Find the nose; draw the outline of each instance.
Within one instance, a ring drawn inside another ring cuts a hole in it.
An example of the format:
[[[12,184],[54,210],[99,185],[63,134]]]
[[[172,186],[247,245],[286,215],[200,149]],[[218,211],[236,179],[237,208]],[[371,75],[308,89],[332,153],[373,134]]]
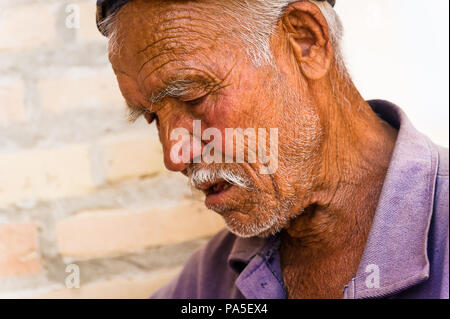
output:
[[[167,169],[171,171],[183,171],[193,163],[199,163],[201,160],[202,151],[203,147],[201,139],[201,132],[195,132],[194,131],[194,122],[192,118],[178,114],[172,114],[162,120],[160,118],[158,127],[160,140],[163,146],[164,162]],[[196,133],[200,136],[198,136],[193,133]]]
[[[164,153],[164,161],[166,168],[172,171],[182,171],[184,170],[193,163],[200,163],[202,151],[202,143],[197,137],[192,135],[189,131],[183,128],[175,128],[170,134],[170,141],[166,142],[167,147],[163,147]]]

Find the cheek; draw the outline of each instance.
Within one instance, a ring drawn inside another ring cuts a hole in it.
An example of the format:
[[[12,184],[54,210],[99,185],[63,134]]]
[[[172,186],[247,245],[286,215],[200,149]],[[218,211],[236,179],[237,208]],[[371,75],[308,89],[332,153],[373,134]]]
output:
[[[234,74],[230,80],[230,85],[220,90],[219,94],[206,114],[205,120],[218,128],[222,127],[235,128],[243,128],[266,127],[263,123],[259,123],[261,116],[270,108],[266,105],[270,103],[267,92],[271,89],[266,86],[267,75],[251,67],[242,66],[239,70],[234,70]]]
[[[235,100],[228,95],[221,95],[217,97],[212,105],[208,105],[203,117],[202,125],[204,125],[203,129],[208,128],[215,128],[219,130],[221,134],[222,140],[222,147],[224,150],[225,144],[225,128],[237,128],[241,124],[237,121],[239,117],[239,104],[236,103]]]
[[[205,113],[204,119],[206,123],[209,127],[223,128],[228,127],[233,127],[234,123],[233,123],[235,116],[238,112],[235,111],[236,105],[234,105],[232,100],[229,97],[219,96],[213,105],[209,105],[208,109]]]
[[[254,128],[254,123],[250,122],[252,120],[251,117],[242,116],[243,110],[242,104],[236,102],[236,99],[229,96],[222,97],[220,103],[217,103],[207,115],[204,122],[208,128],[216,128],[220,133],[220,137],[215,137],[215,142],[218,147],[219,143],[221,148],[221,153],[225,155],[229,158],[234,158],[236,161],[238,157],[237,151],[240,150],[239,157],[247,161],[248,149],[245,143],[241,146],[240,144],[242,140],[239,136],[237,129],[247,130],[249,128]],[[255,137],[258,131],[255,128]]]
[[[208,127],[216,127],[224,133],[224,128],[240,128],[244,129],[251,128],[266,128],[273,127],[270,122],[275,122],[273,113],[267,111],[273,109],[269,104],[269,99],[262,96],[257,92],[252,92],[249,94],[250,91],[245,92],[241,90],[235,90],[231,92],[226,92],[220,95],[213,104],[208,106],[203,118],[205,123]]]

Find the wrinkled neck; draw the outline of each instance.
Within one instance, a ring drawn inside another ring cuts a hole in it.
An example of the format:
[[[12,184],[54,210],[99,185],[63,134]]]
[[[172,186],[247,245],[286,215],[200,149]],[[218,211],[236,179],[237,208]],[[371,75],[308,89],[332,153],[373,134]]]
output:
[[[319,154],[319,163],[311,192],[304,205],[304,212],[291,223],[287,230],[287,238],[301,246],[313,248],[324,253],[329,253],[344,249],[344,247],[358,247],[359,252],[364,246],[368,235],[394,147],[397,134],[396,130],[378,117],[364,100],[350,81],[339,81],[331,76],[325,79],[308,84],[312,95],[312,100],[317,107],[323,130],[323,138]]]

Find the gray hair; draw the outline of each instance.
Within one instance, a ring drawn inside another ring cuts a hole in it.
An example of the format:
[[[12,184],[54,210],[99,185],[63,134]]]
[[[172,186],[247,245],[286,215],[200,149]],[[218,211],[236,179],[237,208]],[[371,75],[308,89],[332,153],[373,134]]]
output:
[[[240,26],[237,30],[242,40],[247,46],[247,52],[256,66],[267,64],[274,65],[274,58],[270,46],[270,36],[276,31],[277,23],[283,14],[288,5],[299,0],[227,0],[223,5],[228,14],[238,21]],[[330,40],[334,48],[336,61],[339,67],[344,66],[340,45],[343,32],[343,26],[337,14],[331,5],[326,1],[320,1],[308,0],[318,7],[326,20],[329,28]]]
[[[248,55],[255,66],[268,65],[275,65],[274,57],[270,47],[270,37],[277,29],[277,23],[283,14],[287,6],[291,3],[297,2],[299,0],[228,0],[220,3],[224,14],[234,19],[236,23],[228,23],[223,26],[226,30],[228,34],[237,34],[246,46],[246,50]],[[343,32],[343,26],[337,14],[331,5],[326,1],[320,1],[308,0],[319,8],[327,22],[329,28],[330,40],[333,45],[336,65],[342,73],[346,73],[345,65],[340,45]],[[117,53],[120,49],[120,41],[116,35],[115,23],[117,12],[104,19],[100,24],[99,27],[104,29],[108,35],[111,54]]]

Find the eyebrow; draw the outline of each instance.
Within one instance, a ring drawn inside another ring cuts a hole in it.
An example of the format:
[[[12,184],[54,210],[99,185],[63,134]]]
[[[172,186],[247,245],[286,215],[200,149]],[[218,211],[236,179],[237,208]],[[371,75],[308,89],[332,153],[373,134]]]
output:
[[[184,96],[190,92],[193,88],[202,86],[200,82],[190,79],[177,79],[170,82],[161,89],[156,92],[152,96],[149,101],[151,105],[157,104],[167,97],[178,98]],[[128,107],[127,122],[134,123],[140,117],[149,113],[154,113],[147,108],[143,106],[136,105],[132,105],[127,102],[126,103]]]
[[[186,95],[192,90],[198,88],[209,88],[212,90],[216,90],[220,88],[220,83],[216,84],[211,83],[211,81],[207,79],[201,78],[200,79],[188,77],[186,78],[180,78],[170,81],[162,88],[152,94],[149,100],[151,106],[160,102],[165,98],[170,97],[174,98],[178,98],[182,97]],[[129,122],[133,123],[140,117],[149,113],[154,113],[147,108],[143,106],[136,105],[132,105],[127,102],[128,110],[128,114],[127,118]]]
[[[150,98],[150,102],[152,105],[161,102],[164,98],[168,97],[177,98],[184,96],[189,93],[192,89],[201,87],[206,86],[205,83],[200,83],[202,82],[191,79],[175,79],[166,84],[165,87],[159,90]]]
[[[137,119],[144,115],[148,113],[151,113],[151,111],[146,108],[142,106],[138,106],[132,105],[127,102],[126,103],[128,108],[127,109],[127,121],[131,123],[133,123],[137,121]]]

